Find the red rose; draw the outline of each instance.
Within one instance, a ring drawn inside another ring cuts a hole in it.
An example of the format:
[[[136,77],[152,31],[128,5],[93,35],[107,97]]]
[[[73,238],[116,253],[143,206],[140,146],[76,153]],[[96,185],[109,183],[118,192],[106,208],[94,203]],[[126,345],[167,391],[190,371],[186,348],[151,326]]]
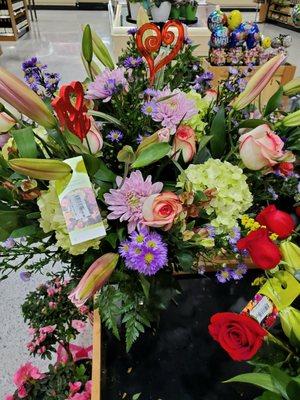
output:
[[[256,220],[258,222],[262,225],[267,227],[268,230],[277,234],[280,239],[284,239],[291,235],[295,227],[295,223],[291,216],[287,213],[279,210],[274,205],[270,205],[265,208],[257,215]]]
[[[281,173],[286,176],[290,175],[293,172],[294,168],[294,164],[290,162],[281,162],[278,167],[278,168],[280,172]]]
[[[262,346],[264,338],[267,334],[267,331],[262,328],[254,319],[245,314],[239,314],[228,312],[218,313],[212,316],[209,327],[208,327],[210,335],[215,339],[230,356],[234,360],[239,361],[250,360]]]
[[[250,232],[245,238],[240,239],[237,243],[237,247],[239,251],[246,249],[250,254],[252,260],[255,265],[263,269],[271,269],[277,266],[281,259],[281,255],[279,249],[269,237],[269,233],[267,229],[263,228],[259,228],[258,230]]]

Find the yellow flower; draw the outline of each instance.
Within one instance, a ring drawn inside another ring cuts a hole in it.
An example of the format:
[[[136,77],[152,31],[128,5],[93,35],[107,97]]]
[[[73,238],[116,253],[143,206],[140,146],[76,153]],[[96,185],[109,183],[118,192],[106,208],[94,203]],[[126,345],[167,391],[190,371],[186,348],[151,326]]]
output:
[[[40,197],[37,202],[41,213],[41,217],[39,221],[42,229],[47,233],[54,231],[57,242],[57,246],[62,248],[72,255],[76,255],[83,254],[90,248],[98,249],[100,244],[100,239],[93,239],[79,244],[73,245],[71,244],[65,221],[61,209],[58,197],[54,186],[54,182],[50,181],[49,189],[47,191],[43,191]]]
[[[276,240],[278,237],[279,236],[275,233],[273,233],[269,236],[271,240]]]

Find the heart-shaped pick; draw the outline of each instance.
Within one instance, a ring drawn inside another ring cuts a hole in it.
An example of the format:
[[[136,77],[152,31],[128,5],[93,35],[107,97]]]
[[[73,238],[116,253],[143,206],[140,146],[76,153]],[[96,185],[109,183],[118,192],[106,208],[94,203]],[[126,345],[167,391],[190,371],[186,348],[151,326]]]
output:
[[[184,28],[181,22],[173,20],[170,20],[164,24],[162,31],[153,23],[146,23],[140,27],[136,35],[136,40],[137,48],[140,53],[146,60],[149,66],[150,84],[152,85],[154,81],[155,75],[161,68],[171,62],[176,56],[182,47],[184,39]],[[170,45],[173,44],[173,47],[168,55],[163,58],[155,65],[154,59],[152,53],[158,51],[162,44]],[[144,33],[149,30],[154,31],[156,35],[148,35],[144,41],[143,39]],[[175,33],[170,28],[174,27],[177,31],[177,40]]]

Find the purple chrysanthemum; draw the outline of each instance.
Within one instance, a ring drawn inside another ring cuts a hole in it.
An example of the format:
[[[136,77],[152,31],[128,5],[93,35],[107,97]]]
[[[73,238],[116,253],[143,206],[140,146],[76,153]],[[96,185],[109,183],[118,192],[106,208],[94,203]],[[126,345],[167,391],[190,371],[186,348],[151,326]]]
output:
[[[157,95],[153,99],[154,103],[155,101],[156,106],[151,115],[152,119],[157,122],[160,122],[163,127],[169,128],[172,133],[175,133],[177,125],[183,120],[189,119],[198,113],[194,99],[189,99],[186,94],[178,90],[171,91],[167,87],[162,91],[158,91]],[[143,105],[149,107],[149,102]]]
[[[158,93],[158,91],[152,88],[147,88],[144,92],[144,94],[148,96],[152,96],[152,97],[157,95]]]
[[[120,130],[111,130],[106,136],[109,141],[113,142],[117,142],[117,143],[121,141],[122,140],[124,135],[123,134]]]
[[[248,270],[246,265],[242,263],[239,263],[236,268],[232,269],[230,273],[232,278],[235,280],[239,280],[243,278],[247,271]]]
[[[116,177],[117,189],[111,189],[110,192],[104,195],[104,199],[111,213],[106,217],[109,219],[118,219],[121,221],[128,221],[128,231],[132,232],[143,218],[142,213],[142,208],[146,198],[151,195],[160,193],[163,187],[163,183],[160,182],[152,183],[152,178],[149,174],[145,181],[141,172],[139,170],[131,172],[131,175],[123,180],[121,177]]]
[[[224,283],[231,280],[231,270],[229,268],[225,267],[224,268],[216,272],[216,274],[215,274],[217,279],[220,283]]]
[[[167,245],[163,242],[162,238],[158,233],[154,232],[149,233],[149,231],[145,228],[143,228],[131,233],[130,240],[123,241],[118,251],[125,260],[126,267],[130,269],[135,270],[145,275],[153,275],[167,264],[168,260],[167,253]]]
[[[129,56],[124,60],[123,64],[125,68],[136,68],[143,64],[143,58],[141,57],[137,57]]]
[[[118,93],[123,90],[128,91],[128,82],[124,75],[126,69],[122,68],[117,68],[113,70],[106,68],[101,74],[96,77],[94,82],[90,83],[86,97],[88,99],[101,99],[105,102],[109,102],[114,94]]]

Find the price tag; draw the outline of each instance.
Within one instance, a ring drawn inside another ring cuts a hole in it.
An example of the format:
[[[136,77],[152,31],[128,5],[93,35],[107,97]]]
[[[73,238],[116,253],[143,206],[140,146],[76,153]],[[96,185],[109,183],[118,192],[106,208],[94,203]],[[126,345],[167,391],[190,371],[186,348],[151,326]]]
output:
[[[62,180],[55,181],[55,185],[70,238],[71,244],[74,245],[93,239],[105,236],[105,228],[101,217],[100,212],[92,186],[84,164],[83,158],[79,156],[64,161],[72,168],[72,176]]]
[[[266,329],[270,329],[274,324],[278,315],[278,311],[276,307],[273,303],[268,297],[261,294],[257,293],[251,301],[247,305],[242,311],[242,313],[246,313],[257,321],[262,327]]]

